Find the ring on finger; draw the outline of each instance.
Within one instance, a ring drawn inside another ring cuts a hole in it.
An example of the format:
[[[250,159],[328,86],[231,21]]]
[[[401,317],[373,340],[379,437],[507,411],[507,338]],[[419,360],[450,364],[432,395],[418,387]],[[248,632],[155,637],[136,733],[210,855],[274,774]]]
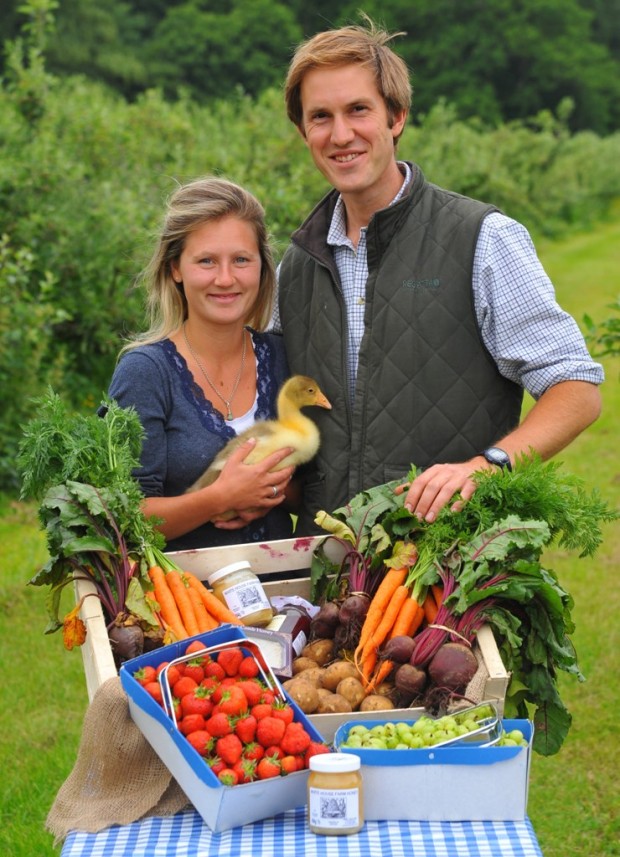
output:
[[[277,497],[278,493],[278,490],[276,486],[272,486],[272,496],[273,498]]]

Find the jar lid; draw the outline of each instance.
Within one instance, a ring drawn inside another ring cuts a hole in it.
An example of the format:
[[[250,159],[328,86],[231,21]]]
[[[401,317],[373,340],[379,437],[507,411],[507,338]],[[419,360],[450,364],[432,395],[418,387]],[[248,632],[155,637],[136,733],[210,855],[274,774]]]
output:
[[[360,757],[354,754],[329,752],[331,753],[323,753],[312,756],[309,761],[309,770],[325,773],[343,773],[356,771],[360,769],[361,763]]]
[[[213,572],[207,576],[207,580],[210,586],[214,586],[214,583],[226,576],[237,571],[246,570],[251,571],[251,567],[249,562],[244,560],[227,565]]]

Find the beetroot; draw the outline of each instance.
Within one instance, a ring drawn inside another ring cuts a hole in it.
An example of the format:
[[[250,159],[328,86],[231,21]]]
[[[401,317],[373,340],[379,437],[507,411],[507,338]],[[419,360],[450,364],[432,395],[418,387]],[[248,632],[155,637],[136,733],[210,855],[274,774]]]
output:
[[[436,686],[458,692],[463,691],[478,670],[478,662],[471,648],[461,643],[453,643],[449,642],[442,645],[432,659],[428,667],[429,677]]]
[[[369,608],[370,600],[369,596],[365,594],[353,593],[344,600],[340,608],[339,615],[339,622],[346,625],[352,624],[360,627],[363,623]]]
[[[422,670],[409,664],[405,663],[399,666],[394,675],[394,686],[401,694],[412,699],[421,694],[426,684],[427,678],[426,673]]]
[[[337,628],[340,622],[338,605],[332,601],[327,601],[321,607],[319,611],[313,618],[311,624],[311,637],[314,639],[333,639]]]
[[[415,643],[413,638],[407,635],[398,635],[388,640],[381,650],[381,658],[390,660],[400,664],[404,664],[408,662],[412,656]]]

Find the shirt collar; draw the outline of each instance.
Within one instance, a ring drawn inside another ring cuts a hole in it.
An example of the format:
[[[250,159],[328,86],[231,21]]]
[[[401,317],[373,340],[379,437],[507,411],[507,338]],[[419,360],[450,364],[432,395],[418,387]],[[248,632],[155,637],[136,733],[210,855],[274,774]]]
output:
[[[333,213],[327,237],[327,244],[331,246],[339,246],[345,244],[350,244],[347,234],[346,225],[346,215],[344,203],[341,195],[339,195]],[[402,173],[404,173],[404,181],[397,193],[390,203],[388,207],[392,206],[401,199],[410,183],[412,176],[412,170],[409,164],[403,161],[397,161],[398,165]],[[364,227],[361,231],[365,231]]]

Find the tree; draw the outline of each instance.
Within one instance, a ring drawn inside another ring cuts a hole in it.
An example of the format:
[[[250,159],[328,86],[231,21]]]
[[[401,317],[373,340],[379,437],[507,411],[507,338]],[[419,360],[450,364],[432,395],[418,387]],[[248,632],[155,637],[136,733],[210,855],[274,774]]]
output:
[[[273,84],[281,84],[289,57],[290,47],[300,40],[301,34],[292,14],[284,4],[273,0],[231,0],[217,4],[221,11],[212,11],[213,3],[191,0],[170,9],[157,27],[152,40],[145,49],[145,56],[149,65],[153,82],[170,94],[187,85],[198,100],[225,96],[239,88],[254,96]]]
[[[425,113],[442,97],[455,104],[461,116],[478,116],[490,123],[531,116],[543,109],[554,110],[563,98],[571,97],[575,105],[571,120],[572,129],[588,128],[605,134],[615,129],[620,119],[620,67],[603,44],[594,42],[592,37],[593,13],[574,0],[477,0],[465,4],[456,0],[418,0],[414,5],[406,0],[369,0],[364,9],[377,20],[384,21],[388,28],[406,31],[407,35],[395,46],[413,71],[416,111]]]

